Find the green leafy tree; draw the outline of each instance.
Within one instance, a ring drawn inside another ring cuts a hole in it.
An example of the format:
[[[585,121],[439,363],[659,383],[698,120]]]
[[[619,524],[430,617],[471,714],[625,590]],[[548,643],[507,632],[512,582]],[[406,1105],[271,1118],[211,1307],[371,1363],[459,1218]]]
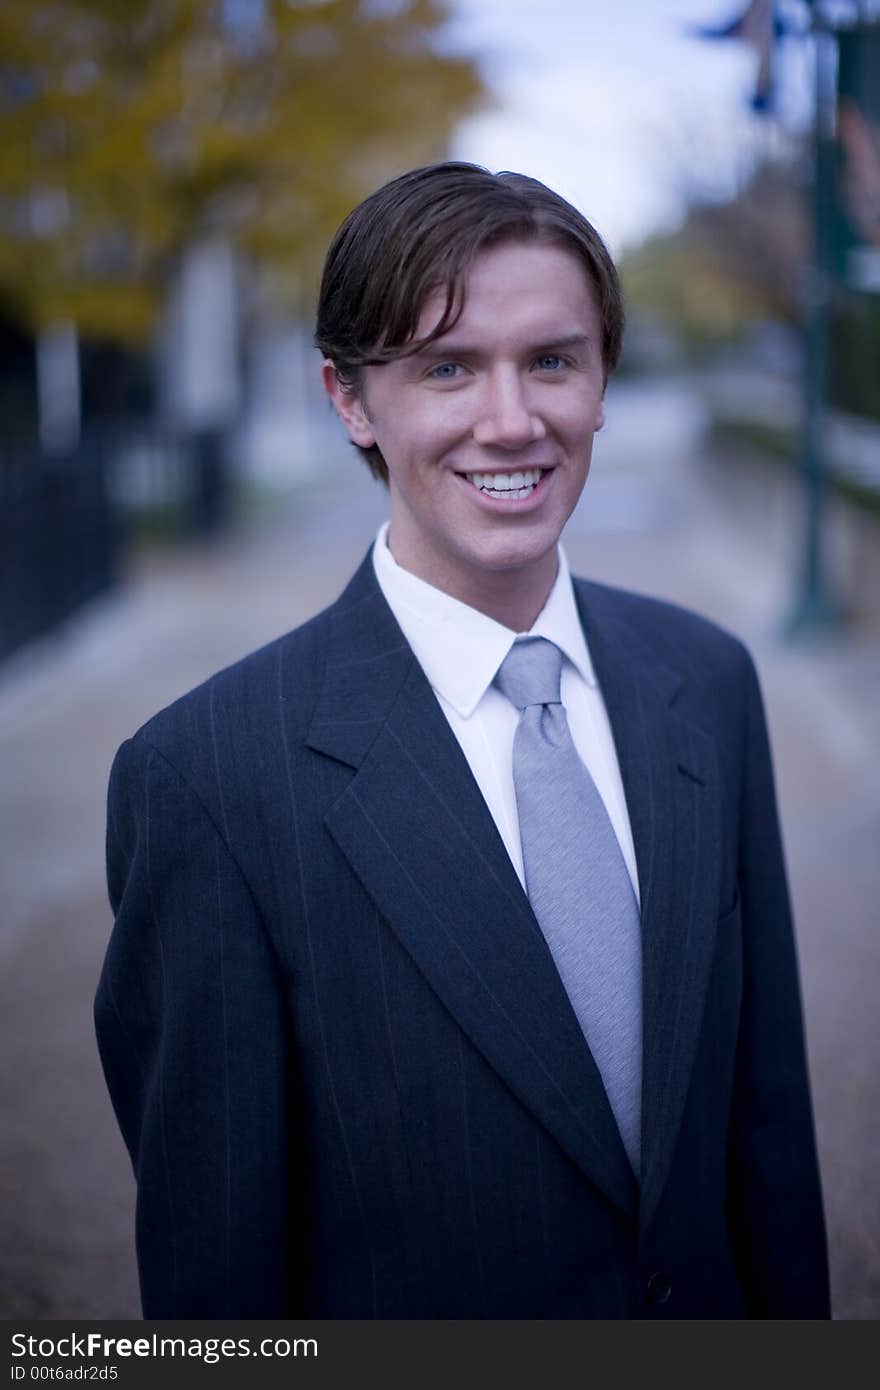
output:
[[[83,334],[135,345],[150,333],[166,279],[188,242],[212,234],[228,235],[258,264],[274,266],[281,286],[289,269],[291,284],[314,267],[333,228],[368,189],[401,169],[442,156],[455,125],[486,99],[475,63],[442,51],[437,39],[448,16],[445,0],[121,0],[3,0],[0,10],[0,293],[35,332],[57,322],[73,322]]]

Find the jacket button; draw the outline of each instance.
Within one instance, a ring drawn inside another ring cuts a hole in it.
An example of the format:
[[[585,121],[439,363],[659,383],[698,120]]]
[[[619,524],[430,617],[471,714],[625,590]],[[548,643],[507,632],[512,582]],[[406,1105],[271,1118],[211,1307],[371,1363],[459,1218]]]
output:
[[[667,1302],[671,1295],[672,1287],[669,1276],[665,1272],[657,1271],[650,1275],[647,1281],[645,1290],[647,1299],[652,1305],[661,1305]]]

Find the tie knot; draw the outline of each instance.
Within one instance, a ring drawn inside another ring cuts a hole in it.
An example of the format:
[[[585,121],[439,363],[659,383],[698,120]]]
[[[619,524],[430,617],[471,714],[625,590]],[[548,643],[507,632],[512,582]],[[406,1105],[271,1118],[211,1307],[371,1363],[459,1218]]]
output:
[[[559,704],[562,660],[562,651],[546,638],[534,637],[515,642],[495,676],[494,683],[519,711],[531,705]]]

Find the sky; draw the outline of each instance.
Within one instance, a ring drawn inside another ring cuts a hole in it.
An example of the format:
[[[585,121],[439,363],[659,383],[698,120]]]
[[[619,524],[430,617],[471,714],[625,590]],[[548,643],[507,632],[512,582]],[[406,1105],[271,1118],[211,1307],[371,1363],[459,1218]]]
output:
[[[722,23],[743,12],[747,0],[453,0],[452,44],[477,54],[496,101],[495,107],[463,124],[450,153],[496,170],[509,168],[537,176],[578,206],[603,234],[616,256],[652,233],[677,226],[688,197],[701,191],[720,198],[736,190],[761,147],[779,137],[772,121],[755,116],[749,108],[756,72],[755,54],[739,41],[710,42],[690,36],[694,26]],[[780,112],[786,125],[802,123],[808,106],[809,76],[804,42],[790,39],[783,46]]]

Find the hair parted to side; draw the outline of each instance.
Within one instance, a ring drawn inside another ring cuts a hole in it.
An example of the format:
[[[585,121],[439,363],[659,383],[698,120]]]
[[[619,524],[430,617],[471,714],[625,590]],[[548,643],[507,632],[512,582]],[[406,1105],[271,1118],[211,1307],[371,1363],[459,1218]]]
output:
[[[618,274],[604,242],[588,220],[562,197],[534,178],[509,171],[494,173],[472,163],[445,162],[412,170],[385,184],[356,207],[339,227],[327,253],[318,302],[315,345],[334,365],[339,383],[356,394],[361,387],[362,369],[409,355],[449,330],[462,312],[467,272],[476,255],[489,246],[506,241],[537,241],[566,247],[578,255],[595,292],[602,326],[602,356],[605,381],[617,365],[622,343],[624,313]],[[444,311],[430,335],[417,341],[414,335],[425,301],[437,288],[445,291]],[[387,484],[388,470],[379,448],[360,448],[373,474]]]

